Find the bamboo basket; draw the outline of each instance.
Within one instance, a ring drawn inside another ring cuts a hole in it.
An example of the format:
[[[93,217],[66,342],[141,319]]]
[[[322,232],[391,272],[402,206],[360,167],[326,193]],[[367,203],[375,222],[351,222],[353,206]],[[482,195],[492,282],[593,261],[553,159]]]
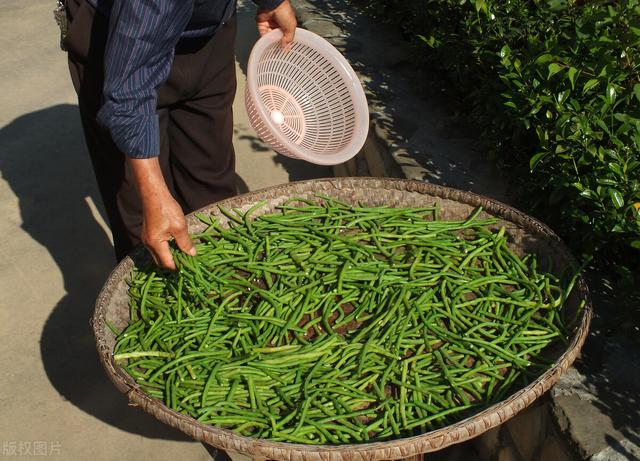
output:
[[[192,438],[220,449],[243,454],[257,460],[314,461],[368,461],[410,458],[471,439],[503,423],[523,410],[553,386],[576,358],[586,338],[592,312],[588,290],[583,279],[579,280],[565,306],[569,315],[577,314],[580,304],[584,302],[584,306],[573,329],[568,347],[550,351],[554,365],[525,388],[515,390],[504,400],[465,419],[442,428],[411,437],[380,442],[342,445],[311,445],[277,442],[241,436],[230,431],[203,424],[192,418],[169,409],[164,403],[143,393],[131,377],[116,365],[112,357],[116,337],[106,325],[107,320],[120,329],[129,323],[127,283],[134,265],[148,262],[146,251],[141,246],[118,265],[110,275],[98,297],[91,323],[95,336],[100,360],[111,380],[120,391],[126,394],[131,404],[140,407],[161,421],[180,430]],[[544,224],[511,207],[482,196],[436,185],[406,180],[367,178],[333,178],[299,182],[273,187],[249,193],[220,202],[224,207],[245,210],[260,200],[267,200],[267,204],[256,214],[271,212],[278,205],[292,197],[312,197],[319,192],[350,203],[361,203],[367,206],[429,206],[439,202],[442,219],[465,219],[476,207],[483,207],[482,217],[497,217],[510,237],[510,245],[516,252],[536,253],[542,267],[557,274],[567,267],[576,265],[574,259],[559,238]],[[199,210],[203,214],[216,216],[224,227],[226,220],[215,204]],[[187,217],[190,232],[201,232],[205,226],[192,214]]]

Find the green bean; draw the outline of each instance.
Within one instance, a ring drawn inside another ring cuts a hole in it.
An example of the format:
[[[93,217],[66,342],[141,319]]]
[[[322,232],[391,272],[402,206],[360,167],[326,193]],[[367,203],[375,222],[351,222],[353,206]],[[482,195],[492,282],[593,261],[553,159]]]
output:
[[[165,352],[157,351],[138,351],[134,352],[130,352],[126,353],[114,354],[113,358],[117,361],[122,360],[134,358],[145,357],[158,357],[173,358],[175,354]]]

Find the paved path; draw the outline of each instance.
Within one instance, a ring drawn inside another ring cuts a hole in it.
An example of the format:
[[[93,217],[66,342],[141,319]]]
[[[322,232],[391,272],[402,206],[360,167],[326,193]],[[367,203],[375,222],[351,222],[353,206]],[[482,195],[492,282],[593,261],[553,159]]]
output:
[[[109,382],[97,362],[88,320],[97,292],[114,264],[111,245],[81,131],[74,93],[67,74],[66,57],[57,47],[58,33],[52,18],[53,0],[4,0],[0,1],[0,199],[0,377],[0,456],[37,457],[45,450],[60,459],[99,460],[125,459],[186,460],[210,459],[203,448],[136,409],[127,407],[126,401]],[[247,123],[243,102],[245,62],[256,35],[252,20],[254,7],[241,5],[238,52],[238,97],[236,103],[236,146],[239,175],[245,188],[254,189],[291,180],[330,175],[329,170],[278,157],[255,138]]]

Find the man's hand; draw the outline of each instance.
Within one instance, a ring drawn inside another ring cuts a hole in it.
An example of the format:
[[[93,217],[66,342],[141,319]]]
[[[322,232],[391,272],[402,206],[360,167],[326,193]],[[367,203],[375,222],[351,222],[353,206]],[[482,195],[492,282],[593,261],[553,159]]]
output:
[[[196,256],[196,250],[188,234],[186,221],[182,210],[180,206],[171,195],[164,181],[157,158],[147,159],[128,159],[133,170],[143,208],[143,222],[141,240],[150,251],[156,263],[161,267],[175,271],[176,267],[170,251],[168,242],[173,238],[180,249],[184,252]]]
[[[281,29],[283,33],[283,38],[280,45],[287,51],[294,39],[297,22],[294,9],[291,5],[289,0],[284,0],[279,6],[272,10],[259,10],[256,16],[256,21],[258,30],[261,36],[277,28]]]

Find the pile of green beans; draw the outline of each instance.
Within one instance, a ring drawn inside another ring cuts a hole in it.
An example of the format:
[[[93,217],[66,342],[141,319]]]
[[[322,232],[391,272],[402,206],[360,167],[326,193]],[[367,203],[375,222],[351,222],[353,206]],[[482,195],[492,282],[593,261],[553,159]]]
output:
[[[134,271],[130,285],[130,324],[118,337],[113,357],[146,393],[164,401],[167,406],[205,423],[233,430],[239,434],[279,441],[318,444],[356,443],[402,437],[442,427],[497,402],[542,373],[551,363],[541,353],[553,342],[567,343],[568,333],[562,307],[572,284],[538,269],[534,255],[518,256],[507,246],[508,236],[495,219],[479,219],[479,208],[467,220],[440,221],[437,208],[368,208],[346,204],[320,195],[315,200],[291,199],[272,213],[254,217],[261,203],[244,212],[220,209],[228,218],[229,226],[223,228],[216,219],[200,216],[209,229],[194,236],[198,254],[195,258],[175,250],[176,273],[147,268]]]

